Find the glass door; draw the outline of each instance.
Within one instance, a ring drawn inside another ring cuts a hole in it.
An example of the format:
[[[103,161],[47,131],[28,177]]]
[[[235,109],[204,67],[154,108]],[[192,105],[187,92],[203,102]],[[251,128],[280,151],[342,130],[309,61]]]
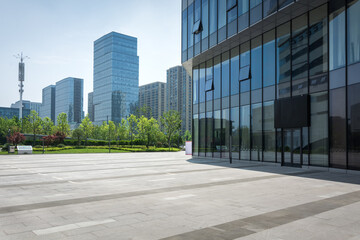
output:
[[[301,166],[302,162],[302,132],[300,128],[298,129],[283,129],[282,132],[282,165],[291,166]]]

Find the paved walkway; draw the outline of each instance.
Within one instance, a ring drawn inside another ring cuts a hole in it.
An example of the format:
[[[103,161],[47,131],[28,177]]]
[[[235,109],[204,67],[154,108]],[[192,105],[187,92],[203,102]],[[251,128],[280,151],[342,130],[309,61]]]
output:
[[[264,165],[252,162],[237,162],[231,165],[217,160],[203,159],[193,159],[181,153],[157,153],[46,155],[0,156],[0,240],[21,239],[72,239],[76,240],[109,239],[200,239],[209,240],[213,239],[282,240],[310,239],[317,240],[322,239],[331,240],[360,239],[360,175],[356,175]]]

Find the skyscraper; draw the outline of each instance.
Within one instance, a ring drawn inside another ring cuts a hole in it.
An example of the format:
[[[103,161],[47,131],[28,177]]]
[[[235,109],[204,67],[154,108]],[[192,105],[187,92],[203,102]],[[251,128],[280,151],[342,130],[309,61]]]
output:
[[[54,123],[55,121],[55,92],[56,86],[54,85],[50,85],[42,89],[42,101],[40,113],[40,117],[44,118],[45,117],[49,117]]]
[[[93,93],[94,115],[94,124],[100,124],[108,119],[116,122],[120,122],[122,118],[126,118],[130,113],[134,112],[138,104],[139,84],[139,58],[137,55],[137,38],[114,32],[112,32],[94,41],[94,89]]]
[[[57,122],[57,116],[61,113],[66,113],[68,117],[68,120],[72,127],[76,127],[76,125],[82,121],[83,115],[83,79],[69,77],[57,82],[56,84],[55,105],[55,122]]]
[[[166,108],[166,83],[160,82],[156,82],[148,84],[141,86],[140,85],[139,96],[139,108],[146,107],[148,107],[150,111],[148,113],[146,117],[150,118],[151,116],[155,119],[160,120],[160,119],[164,112]]]
[[[182,126],[181,130],[183,134],[187,130],[191,131],[192,127],[191,121],[192,111],[191,105],[192,101],[191,87],[192,85],[191,77],[187,73],[185,69],[181,66],[176,66],[167,70],[166,99],[166,111],[173,110],[177,111],[181,114]]]
[[[22,100],[23,105],[23,109],[27,109],[31,111],[33,110],[37,112],[38,114],[40,113],[41,103],[36,102],[32,102],[28,100]],[[11,103],[11,108],[19,108],[20,106],[20,101],[18,101],[16,102],[12,104]]]
[[[91,93],[88,93],[88,114],[90,121],[94,121],[94,111],[93,96],[93,92],[89,92]]]

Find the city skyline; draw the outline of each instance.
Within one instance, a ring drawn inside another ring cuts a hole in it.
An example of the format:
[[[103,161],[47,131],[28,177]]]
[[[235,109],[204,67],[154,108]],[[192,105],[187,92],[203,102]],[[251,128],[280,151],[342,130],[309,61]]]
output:
[[[4,19],[13,19],[0,22],[5,37],[3,43],[0,47],[0,69],[2,73],[0,80],[2,84],[7,83],[7,88],[0,89],[0,106],[8,107],[19,99],[17,76],[18,60],[12,56],[21,52],[31,58],[26,60],[24,90],[24,98],[34,102],[41,102],[41,91],[45,87],[68,76],[72,76],[84,79],[84,106],[87,106],[87,94],[93,90],[93,45],[94,41],[105,34],[114,31],[133,36],[138,37],[138,54],[140,58],[139,84],[142,85],[158,81],[166,82],[166,68],[180,64],[180,16],[179,12],[180,2],[160,1],[155,3],[141,0],[129,2],[109,0],[101,3],[83,4],[84,0],[75,3],[71,1],[53,2],[39,1],[35,4],[24,1],[6,1],[0,15]],[[145,16],[147,20],[143,21],[135,16]],[[21,16],[22,20],[17,20],[13,16]],[[158,61],[153,61],[154,57]]]

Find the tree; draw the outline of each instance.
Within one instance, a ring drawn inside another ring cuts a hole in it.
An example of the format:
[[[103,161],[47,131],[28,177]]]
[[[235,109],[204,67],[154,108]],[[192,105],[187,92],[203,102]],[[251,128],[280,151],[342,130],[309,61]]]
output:
[[[45,136],[43,137],[44,143],[45,143],[47,147],[55,142],[57,138],[56,137],[55,135],[47,135],[49,136]]]
[[[18,132],[14,132],[14,133],[7,137],[7,140],[11,143],[15,145],[15,147],[20,143],[24,141],[25,141],[25,136],[22,134]]]
[[[117,135],[119,140],[122,140],[127,139],[128,133],[128,124],[126,119],[122,119],[120,123],[118,124],[117,131]]]
[[[42,128],[42,119],[39,117],[37,112],[33,110],[32,110],[29,116],[28,115],[29,126],[33,135],[33,145],[35,145],[36,135],[40,133]]]
[[[67,115],[66,113],[60,113],[57,117],[57,128],[56,126],[57,131],[62,133],[65,134],[65,138],[70,132],[70,126],[68,122]]]
[[[171,110],[169,111],[164,113],[162,119],[161,117],[161,122],[166,136],[169,147],[169,151],[170,151],[171,145],[171,140],[172,136],[180,130],[181,126],[181,122],[180,115],[177,111]]]
[[[92,133],[94,127],[88,115],[88,113],[84,119],[83,119],[81,124],[80,125],[80,129],[82,130],[84,138],[85,138],[85,146],[87,146],[87,140]]]
[[[64,139],[66,138],[66,134],[62,132],[58,131],[53,135],[56,137],[56,141],[58,141],[60,143],[64,143]]]
[[[80,142],[81,140],[84,136],[84,132],[79,128],[78,128],[72,131],[72,137],[73,139],[77,139],[78,143],[78,146],[80,146]]]
[[[116,126],[114,122],[113,121],[109,121],[109,123],[107,125],[106,139],[111,141],[112,140],[116,139]]]
[[[184,142],[187,141],[192,141],[192,136],[190,131],[188,130],[186,130],[184,136],[183,135]]]
[[[132,114],[127,118],[128,122],[128,126],[129,126],[128,128],[129,134],[131,145],[132,148],[133,146],[133,140],[136,134],[137,130],[137,126],[138,120],[136,116]]]
[[[148,149],[150,144],[154,144],[156,139],[157,133],[160,132],[158,122],[153,118],[151,118],[149,119],[143,116],[140,117],[138,124],[138,128],[139,134],[142,140],[145,141],[146,145],[146,146]]]
[[[54,128],[54,124],[52,120],[48,117],[45,117],[42,122],[42,126],[43,132],[45,135],[51,135],[53,132]]]

